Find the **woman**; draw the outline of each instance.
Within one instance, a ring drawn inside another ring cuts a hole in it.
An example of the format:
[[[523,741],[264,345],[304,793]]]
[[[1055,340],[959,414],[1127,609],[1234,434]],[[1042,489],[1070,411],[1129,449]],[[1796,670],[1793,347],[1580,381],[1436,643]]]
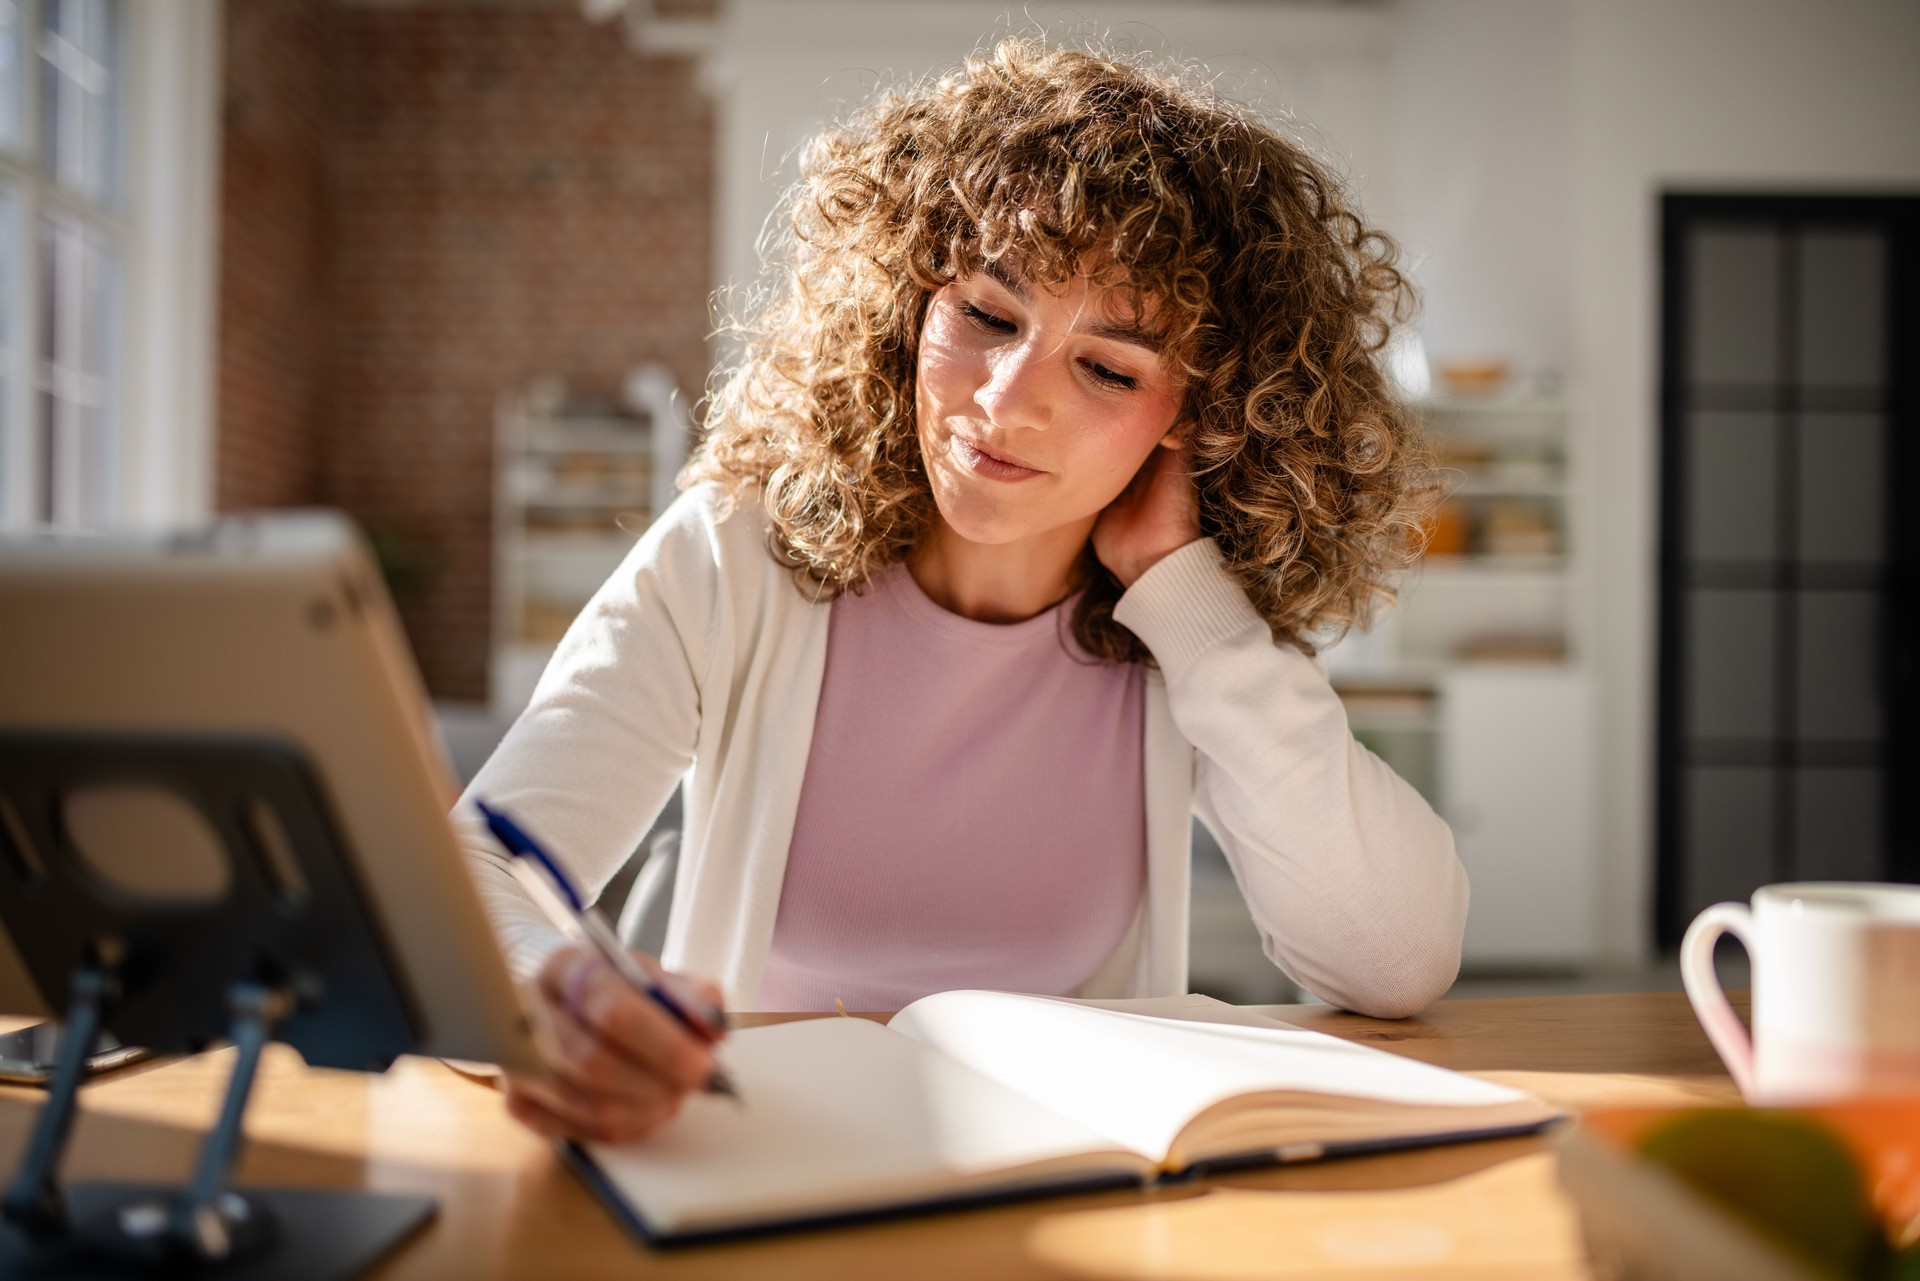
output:
[[[572,627],[527,709],[469,790],[525,818],[596,892],[626,858],[684,776],[687,817],[663,963],[716,981],[709,994],[737,1008],[893,1008],[929,991],[966,986],[1089,995],[1161,995],[1185,991],[1190,817],[1196,812],[1222,842],[1274,962],[1322,998],[1374,1016],[1408,1015],[1445,991],[1456,971],[1468,891],[1446,827],[1414,791],[1353,740],[1313,646],[1368,616],[1415,545],[1424,504],[1412,427],[1384,383],[1377,356],[1408,298],[1390,243],[1367,227],[1312,156],[1210,91],[1139,64],[1012,39],[936,82],[878,100],[810,146],[737,369],[717,390],[685,490]],[[518,892],[463,801],[457,815],[509,955],[550,1006],[561,1052],[552,1079],[513,1082],[509,1107],[540,1132],[620,1141],[657,1129],[714,1067],[709,1047],[558,938]]]

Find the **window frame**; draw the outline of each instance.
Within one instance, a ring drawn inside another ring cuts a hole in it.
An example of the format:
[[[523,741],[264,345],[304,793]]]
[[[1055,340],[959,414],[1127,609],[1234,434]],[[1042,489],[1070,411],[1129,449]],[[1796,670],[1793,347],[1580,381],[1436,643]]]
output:
[[[39,529],[43,427],[39,399],[48,375],[40,348],[45,279],[40,264],[41,223],[45,216],[68,217],[97,238],[115,261],[107,297],[104,501],[103,524],[123,526],[175,525],[203,520],[212,512],[212,416],[222,11],[219,0],[120,0],[116,75],[119,79],[112,153],[119,164],[99,205],[61,187],[48,166],[42,127],[44,0],[17,0],[22,19],[19,150],[0,153],[0,180],[14,197],[13,224],[0,229],[11,238],[18,268],[5,283],[9,346],[0,352],[6,378],[0,530]]]

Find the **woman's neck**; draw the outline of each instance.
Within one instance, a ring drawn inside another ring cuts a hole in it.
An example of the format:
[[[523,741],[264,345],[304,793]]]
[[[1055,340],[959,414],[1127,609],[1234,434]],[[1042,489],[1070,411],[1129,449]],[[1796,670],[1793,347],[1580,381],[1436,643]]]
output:
[[[907,557],[907,567],[923,594],[947,611],[976,621],[1000,624],[1019,622],[1038,614],[1063,600],[1075,588],[1076,569],[1092,529],[1091,519],[1007,544],[982,544],[963,539],[936,517],[932,531]]]

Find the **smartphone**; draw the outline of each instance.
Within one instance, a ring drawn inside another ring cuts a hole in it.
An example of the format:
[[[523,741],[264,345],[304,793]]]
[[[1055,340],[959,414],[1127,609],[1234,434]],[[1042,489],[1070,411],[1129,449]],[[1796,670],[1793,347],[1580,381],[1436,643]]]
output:
[[[61,1029],[58,1023],[42,1022],[0,1035],[0,1082],[20,1084],[45,1084],[52,1078],[56,1066]],[[97,1072],[126,1065],[151,1056],[152,1052],[144,1047],[124,1046],[109,1034],[102,1032],[88,1060],[90,1071]]]

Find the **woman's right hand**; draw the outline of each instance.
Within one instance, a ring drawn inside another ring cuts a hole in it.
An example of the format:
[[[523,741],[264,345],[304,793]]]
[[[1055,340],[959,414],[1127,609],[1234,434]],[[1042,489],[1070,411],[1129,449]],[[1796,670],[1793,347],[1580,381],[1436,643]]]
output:
[[[505,1094],[509,1113],[536,1132],[549,1137],[617,1144],[645,1138],[675,1117],[688,1093],[702,1087],[718,1066],[709,1045],[725,1033],[716,1025],[708,1038],[686,1028],[649,997],[635,990],[599,955],[566,946],[552,955],[540,972],[536,988],[553,1033],[548,1074],[536,1077],[508,1074]],[[693,990],[717,1012],[723,1007],[719,991],[710,984],[672,975],[675,985]],[[666,975],[651,958],[636,954],[636,959],[658,979]]]

